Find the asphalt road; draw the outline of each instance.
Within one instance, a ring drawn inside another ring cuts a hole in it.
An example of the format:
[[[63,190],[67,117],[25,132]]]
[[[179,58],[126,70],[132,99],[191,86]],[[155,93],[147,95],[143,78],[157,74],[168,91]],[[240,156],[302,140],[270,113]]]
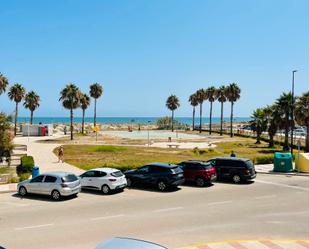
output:
[[[273,175],[259,175],[254,183],[237,185],[226,183],[216,183],[212,187],[200,188],[192,186],[183,186],[177,191],[162,193],[150,190],[128,189],[123,192],[107,196],[102,195],[96,192],[81,192],[77,198],[69,199],[59,202],[51,202],[48,198],[33,196],[22,199],[17,195],[12,194],[0,194],[0,245],[8,249],[92,249],[101,241],[116,236],[132,237],[156,242],[171,248],[181,248],[188,245],[198,243],[236,239],[304,239],[309,238],[309,178],[297,176],[290,177]]]

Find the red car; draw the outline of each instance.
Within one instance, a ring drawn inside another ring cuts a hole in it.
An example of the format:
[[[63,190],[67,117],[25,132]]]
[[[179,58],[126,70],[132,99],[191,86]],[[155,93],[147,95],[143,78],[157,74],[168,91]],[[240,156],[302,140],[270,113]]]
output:
[[[212,164],[208,162],[198,161],[185,161],[179,164],[182,169],[183,169],[184,173],[184,177],[186,182],[195,182],[196,186],[202,187],[206,185],[206,184],[209,185],[214,181],[217,179],[216,170],[212,165]]]

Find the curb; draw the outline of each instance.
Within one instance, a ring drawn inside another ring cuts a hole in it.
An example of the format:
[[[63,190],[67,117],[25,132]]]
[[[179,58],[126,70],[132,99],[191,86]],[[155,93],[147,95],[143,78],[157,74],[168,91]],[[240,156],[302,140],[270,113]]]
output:
[[[271,172],[256,171],[259,174],[265,174],[276,175],[291,176],[298,176],[309,177],[309,174],[307,173],[293,173],[289,172],[289,173],[280,172],[276,172],[270,171]]]

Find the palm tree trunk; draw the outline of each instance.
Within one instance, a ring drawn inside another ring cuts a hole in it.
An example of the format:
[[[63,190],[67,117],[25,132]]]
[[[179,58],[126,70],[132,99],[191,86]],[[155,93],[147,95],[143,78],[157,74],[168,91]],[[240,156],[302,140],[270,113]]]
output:
[[[261,142],[260,141],[261,133],[261,129],[259,128],[257,128],[257,139],[256,144],[260,144]]]
[[[172,110],[172,132],[174,132],[174,110]]]
[[[82,134],[84,134],[84,125],[85,113],[85,109],[82,109]]]
[[[203,132],[202,131],[202,102],[200,105],[200,122],[199,133]]]
[[[14,132],[15,137],[17,133],[17,124],[18,110],[18,102],[16,102],[15,113],[15,117]]]
[[[307,127],[306,141],[305,144],[305,152],[309,152],[309,124],[308,122]]]
[[[289,136],[288,132],[289,134],[289,115],[286,115],[285,126],[285,137],[283,149],[284,151],[288,151],[289,149],[289,142],[288,140]]]
[[[212,107],[213,103],[214,102],[210,101],[210,117],[209,132],[210,136],[212,133]]]
[[[230,137],[233,137],[233,109],[234,103],[232,100],[231,104],[231,108],[230,123]]]
[[[192,129],[194,132],[195,126],[195,105],[193,108],[193,119],[192,123],[193,121],[192,125]]]
[[[33,122],[33,111],[31,109],[30,122],[31,126]]]
[[[95,98],[94,112],[94,128],[96,125],[96,111],[97,99]]]
[[[70,112],[70,126],[71,140],[73,140],[73,110],[71,107]]]
[[[271,134],[269,134],[269,148],[273,148],[274,146],[274,136]]]
[[[223,102],[221,102],[221,113],[220,128],[220,134],[222,137],[223,133]]]

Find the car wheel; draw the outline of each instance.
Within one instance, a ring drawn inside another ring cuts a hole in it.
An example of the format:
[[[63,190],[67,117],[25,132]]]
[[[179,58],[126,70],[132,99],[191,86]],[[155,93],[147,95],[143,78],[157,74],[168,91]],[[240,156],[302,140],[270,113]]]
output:
[[[195,181],[195,182],[198,187],[201,187],[205,186],[205,182],[204,178],[200,177],[198,177]]]
[[[132,180],[129,178],[127,178],[127,187],[132,187]]]
[[[57,190],[53,190],[51,194],[52,199],[57,201],[61,199],[61,195],[59,191]]]
[[[101,191],[102,189],[103,194],[109,194],[110,190],[110,189],[107,185],[103,185]]]
[[[165,191],[167,187],[165,182],[163,181],[159,181],[157,184],[157,188],[161,191]]]
[[[241,177],[239,175],[235,174],[236,175],[233,175],[232,179],[234,183],[240,183],[241,181]]]
[[[20,187],[19,190],[19,195],[24,196],[26,196],[27,195],[27,191],[25,187]]]

